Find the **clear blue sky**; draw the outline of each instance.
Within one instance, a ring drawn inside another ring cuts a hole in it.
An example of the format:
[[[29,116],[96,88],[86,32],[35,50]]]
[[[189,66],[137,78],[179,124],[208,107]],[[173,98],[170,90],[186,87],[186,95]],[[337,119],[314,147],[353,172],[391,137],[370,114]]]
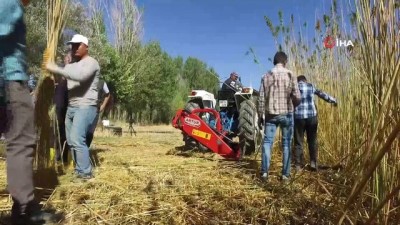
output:
[[[246,86],[258,87],[261,75],[273,65],[267,59],[274,56],[275,50],[273,39],[265,23],[264,14],[273,20],[274,24],[278,24],[278,10],[283,11],[285,21],[289,21],[290,14],[294,13],[295,23],[302,24],[306,22],[312,27],[314,26],[316,9],[320,12],[327,8],[331,1],[311,0],[211,0],[137,0],[137,4],[144,9],[144,34],[143,41],[147,42],[152,40],[160,42],[162,48],[172,56],[195,57],[203,61],[216,70],[222,80],[226,79],[231,71],[236,71],[241,75],[242,83]],[[261,62],[261,66],[254,63],[252,56],[245,54],[251,46],[254,49]]]

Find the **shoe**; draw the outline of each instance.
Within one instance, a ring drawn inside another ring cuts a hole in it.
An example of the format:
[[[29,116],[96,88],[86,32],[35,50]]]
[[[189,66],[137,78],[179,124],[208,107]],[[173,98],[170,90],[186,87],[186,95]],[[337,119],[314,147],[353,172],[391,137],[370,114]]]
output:
[[[57,218],[55,214],[50,213],[42,211],[38,211],[29,215],[27,214],[18,215],[18,216],[13,215],[11,219],[11,224],[14,225],[33,225],[50,224],[55,223],[57,222]]]
[[[93,174],[81,175],[83,174],[76,174],[78,175],[74,175],[72,179],[72,182],[75,183],[83,183],[93,180],[94,177]]]
[[[316,163],[317,162],[311,162],[310,165],[310,170],[313,172],[318,172],[318,167]]]
[[[262,173],[261,176],[261,180],[264,182],[268,182],[268,174],[266,173]]]
[[[282,182],[287,183],[290,181],[290,177],[288,176],[282,175],[281,180]]]
[[[295,168],[296,172],[301,172],[303,169],[303,167],[299,165],[296,165]]]

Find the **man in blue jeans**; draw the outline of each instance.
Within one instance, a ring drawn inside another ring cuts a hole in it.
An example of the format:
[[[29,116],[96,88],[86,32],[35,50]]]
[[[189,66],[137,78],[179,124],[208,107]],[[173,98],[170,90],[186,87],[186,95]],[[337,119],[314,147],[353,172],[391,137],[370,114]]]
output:
[[[53,63],[47,63],[47,69],[51,72],[63,76],[67,79],[68,93],[68,107],[65,121],[67,142],[72,152],[72,156],[76,166],[75,170],[77,179],[85,181],[93,177],[88,145],[87,147],[87,134],[94,122],[97,114],[98,89],[98,85],[100,74],[100,67],[98,62],[88,54],[88,39],[80,34],[75,34],[69,43],[71,46],[71,53],[74,61],[64,67],[60,67]]]
[[[293,131],[293,114],[295,106],[299,103],[301,97],[296,78],[291,71],[285,68],[287,61],[287,55],[283,52],[277,52],[274,57],[274,63],[275,67],[262,78],[261,82],[258,113],[259,112],[260,123],[265,123],[265,133],[262,150],[262,155],[261,176],[263,180],[267,181],[271,157],[271,152],[277,128],[280,127],[282,131],[282,143],[283,157],[282,162],[283,166],[281,179],[286,182],[290,177],[291,142]]]

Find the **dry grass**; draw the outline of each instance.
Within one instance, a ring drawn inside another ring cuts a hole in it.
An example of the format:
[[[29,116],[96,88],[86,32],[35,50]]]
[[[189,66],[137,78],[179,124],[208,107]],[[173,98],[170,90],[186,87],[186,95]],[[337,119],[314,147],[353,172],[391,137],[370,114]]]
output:
[[[274,151],[271,178],[268,184],[261,183],[256,176],[259,169],[259,161],[252,158],[240,163],[222,160],[219,156],[209,153],[187,152],[183,153],[177,148],[183,144],[180,132],[168,126],[155,126],[153,127],[135,127],[138,132],[136,136],[124,135],[120,137],[111,136],[105,132],[98,132],[94,141],[95,145],[92,150],[92,160],[96,163],[95,174],[96,178],[92,182],[78,184],[71,182],[71,168],[63,175],[59,175],[56,183],[54,171],[37,177],[41,177],[38,191],[46,207],[53,208],[64,214],[63,224],[232,224],[330,224],[337,215],[332,211],[339,200],[343,204],[344,198],[334,196],[339,193],[349,191],[348,187],[341,185],[341,172],[323,171],[318,174],[305,171],[295,175],[291,183],[285,184],[278,180],[281,168],[279,151]],[[7,214],[11,204],[8,195],[1,195],[0,199],[2,211]],[[5,188],[4,162],[0,160],[0,190]],[[60,183],[54,186],[48,185]]]

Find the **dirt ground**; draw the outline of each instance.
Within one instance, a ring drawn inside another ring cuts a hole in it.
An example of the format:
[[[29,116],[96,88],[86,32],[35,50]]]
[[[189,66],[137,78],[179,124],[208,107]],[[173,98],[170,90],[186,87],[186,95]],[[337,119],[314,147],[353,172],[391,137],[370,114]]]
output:
[[[270,181],[266,184],[260,181],[258,177],[260,162],[260,154],[251,156],[240,162],[227,161],[212,153],[201,153],[193,151],[185,152],[179,148],[183,145],[181,132],[169,126],[148,126],[144,127],[136,127],[137,134],[132,136],[125,132],[122,137],[114,136],[107,132],[97,131],[91,151],[92,162],[95,166],[95,179],[85,183],[72,183],[72,167],[66,168],[61,172],[51,169],[44,171],[36,171],[35,179],[37,188],[37,195],[46,209],[55,210],[60,216],[60,224],[330,224],[334,222],[335,214],[331,213],[339,199],[332,197],[332,191],[338,191],[340,186],[333,181],[339,172],[329,171],[317,173],[306,171],[293,175],[291,182],[283,183],[278,179],[281,169],[281,157],[279,151],[274,150]],[[0,217],[5,218],[9,212],[12,203],[6,190],[5,159],[0,157]]]

